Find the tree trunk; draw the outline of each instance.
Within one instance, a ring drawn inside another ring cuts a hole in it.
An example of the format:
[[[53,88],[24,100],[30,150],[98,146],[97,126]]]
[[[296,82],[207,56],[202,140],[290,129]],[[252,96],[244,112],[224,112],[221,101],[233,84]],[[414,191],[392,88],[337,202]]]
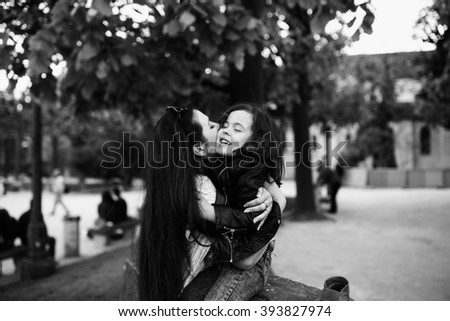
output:
[[[52,169],[55,169],[60,167],[59,164],[59,143],[58,136],[54,135],[52,137]]]
[[[55,271],[56,267],[54,259],[49,253],[47,248],[48,240],[47,230],[43,218],[41,209],[42,189],[42,125],[41,106],[35,102],[33,107],[34,111],[33,120],[33,176],[32,180],[33,204],[28,228],[27,232],[28,236],[28,257],[23,261],[22,268],[22,277],[27,278],[37,278],[49,275]]]
[[[230,98],[232,104],[242,102],[261,104],[264,100],[263,85],[263,77],[262,58],[260,54],[261,48],[258,44],[256,55],[252,56],[246,53],[244,67],[242,71],[240,71],[233,65],[235,64],[230,65]],[[242,2],[245,8],[249,9],[257,19],[261,18],[264,8],[265,1],[257,0],[244,0]]]
[[[293,111],[294,147],[295,145],[296,182],[297,192],[295,206],[295,211],[293,215],[293,219],[302,219],[316,215],[316,210],[314,192],[314,188],[312,180],[312,174],[311,163],[308,156],[309,140],[310,140],[309,133],[310,122],[309,115],[310,91],[307,72],[300,72],[299,75],[298,85],[299,95],[301,99],[301,104],[296,106]]]
[[[16,178],[18,177],[21,170],[22,158],[22,145],[21,147],[22,141],[22,129],[23,125],[21,112],[16,109],[15,115],[16,117],[16,128],[15,149],[15,156],[14,171]]]

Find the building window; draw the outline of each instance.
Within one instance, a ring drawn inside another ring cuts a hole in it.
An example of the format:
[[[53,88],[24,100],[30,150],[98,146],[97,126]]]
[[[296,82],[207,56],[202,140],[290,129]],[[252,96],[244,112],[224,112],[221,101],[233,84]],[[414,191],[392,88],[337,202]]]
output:
[[[431,153],[431,132],[429,127],[423,127],[420,132],[420,151],[421,155],[430,155]]]

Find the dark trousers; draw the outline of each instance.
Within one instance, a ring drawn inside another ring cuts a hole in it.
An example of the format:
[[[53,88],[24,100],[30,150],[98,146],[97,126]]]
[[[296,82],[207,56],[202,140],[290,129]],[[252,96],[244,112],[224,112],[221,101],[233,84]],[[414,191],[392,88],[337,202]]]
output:
[[[329,185],[329,189],[330,203],[330,207],[329,212],[332,213],[336,213],[338,209],[336,199],[337,194],[339,189],[340,189],[341,185],[340,183],[334,183]]]

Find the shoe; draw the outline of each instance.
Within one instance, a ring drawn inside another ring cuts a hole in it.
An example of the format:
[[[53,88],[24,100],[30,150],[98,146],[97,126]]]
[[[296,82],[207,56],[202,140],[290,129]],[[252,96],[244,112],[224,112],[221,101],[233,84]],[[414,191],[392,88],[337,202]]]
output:
[[[349,283],[347,279],[343,277],[339,276],[335,276],[327,279],[324,284],[324,290],[323,288],[319,301],[350,301],[349,290]]]

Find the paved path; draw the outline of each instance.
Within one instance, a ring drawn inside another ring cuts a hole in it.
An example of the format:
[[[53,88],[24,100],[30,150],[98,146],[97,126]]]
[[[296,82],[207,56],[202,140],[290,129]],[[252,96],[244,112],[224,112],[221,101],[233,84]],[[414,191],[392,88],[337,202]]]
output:
[[[331,275],[343,275],[351,281],[351,296],[357,300],[450,300],[450,189],[359,189],[345,187],[339,193],[338,198],[340,210],[338,214],[324,221],[300,222],[285,221],[277,236],[277,243],[273,259],[273,269],[276,274],[313,286],[321,288],[324,280]],[[81,231],[86,230],[96,218],[96,207],[100,199],[99,195],[73,193],[66,195],[67,204],[73,209],[73,213],[81,216]],[[62,257],[62,211],[54,217],[48,216],[52,203],[52,196],[44,192],[43,211],[50,234],[55,235],[57,239],[57,257]],[[9,193],[6,198],[0,199],[0,206],[8,209],[13,216],[17,217],[27,208],[31,194],[27,192]],[[133,210],[141,204],[143,193],[128,192],[123,195]],[[82,238],[81,247],[82,255],[94,255],[98,249],[92,249],[92,241]],[[286,182],[283,188],[287,196],[295,196],[295,188],[293,182]]]
[[[320,288],[326,278],[333,275],[342,275],[349,279],[351,286],[351,296],[358,300],[450,300],[450,189],[360,189],[347,187],[342,189],[338,196],[340,212],[326,221],[296,222],[285,222],[280,230],[272,264],[276,274]]]

